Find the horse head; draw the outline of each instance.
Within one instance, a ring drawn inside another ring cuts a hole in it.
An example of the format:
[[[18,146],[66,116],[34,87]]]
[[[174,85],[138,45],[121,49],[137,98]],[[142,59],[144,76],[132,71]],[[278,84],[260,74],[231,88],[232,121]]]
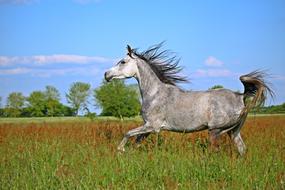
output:
[[[105,73],[105,78],[107,82],[111,81],[113,79],[121,79],[134,77],[137,78],[139,74],[137,64],[138,60],[132,49],[128,44],[127,46],[127,56],[122,59],[114,66],[107,71]]]

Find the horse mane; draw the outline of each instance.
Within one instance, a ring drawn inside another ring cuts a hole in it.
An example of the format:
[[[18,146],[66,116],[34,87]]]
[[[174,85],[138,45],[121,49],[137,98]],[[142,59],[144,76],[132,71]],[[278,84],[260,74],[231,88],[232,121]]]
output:
[[[159,43],[150,47],[146,50],[142,52],[138,52],[136,48],[131,51],[138,57],[146,62],[154,72],[160,80],[164,83],[176,86],[178,82],[188,82],[188,81],[187,77],[178,75],[182,70],[183,69],[179,64],[180,59],[178,59],[174,53],[169,51],[170,50],[162,50],[162,45],[163,47],[164,42]]]

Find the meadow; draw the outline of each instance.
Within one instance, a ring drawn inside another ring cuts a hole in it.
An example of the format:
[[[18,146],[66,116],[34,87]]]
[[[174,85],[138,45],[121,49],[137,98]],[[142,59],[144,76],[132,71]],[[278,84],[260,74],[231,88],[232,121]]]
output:
[[[118,153],[116,149],[125,132],[140,125],[141,120],[127,120],[123,121],[110,119],[97,119],[93,121],[86,119],[60,119],[36,120],[32,119],[20,120],[0,120],[0,189],[141,189],[285,189],[285,116],[279,115],[275,116],[253,116],[248,118],[241,132],[248,149],[245,157],[240,157],[227,135],[223,135],[219,142],[219,151],[213,151],[209,145],[207,131],[189,134],[163,132],[158,136],[153,134],[138,147],[133,140],[127,144],[126,153]]]

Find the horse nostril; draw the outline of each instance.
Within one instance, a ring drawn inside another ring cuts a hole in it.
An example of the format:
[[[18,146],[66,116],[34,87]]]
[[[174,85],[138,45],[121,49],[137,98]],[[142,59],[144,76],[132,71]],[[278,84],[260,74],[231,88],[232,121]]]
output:
[[[109,71],[105,72],[104,76],[106,81],[109,82],[110,81],[110,77],[108,75],[109,73],[107,72]]]

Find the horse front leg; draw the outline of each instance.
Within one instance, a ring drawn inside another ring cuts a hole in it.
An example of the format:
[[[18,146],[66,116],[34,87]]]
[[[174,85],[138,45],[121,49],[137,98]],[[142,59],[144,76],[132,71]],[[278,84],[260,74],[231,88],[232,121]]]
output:
[[[149,127],[143,126],[136,128],[129,131],[125,134],[123,139],[119,145],[117,149],[120,151],[125,151],[124,147],[127,142],[129,138],[134,136],[146,134],[153,132],[154,132],[154,129]]]
[[[146,133],[144,134],[139,135],[136,137],[136,141],[134,141],[138,144],[139,144],[150,135],[150,133]]]

